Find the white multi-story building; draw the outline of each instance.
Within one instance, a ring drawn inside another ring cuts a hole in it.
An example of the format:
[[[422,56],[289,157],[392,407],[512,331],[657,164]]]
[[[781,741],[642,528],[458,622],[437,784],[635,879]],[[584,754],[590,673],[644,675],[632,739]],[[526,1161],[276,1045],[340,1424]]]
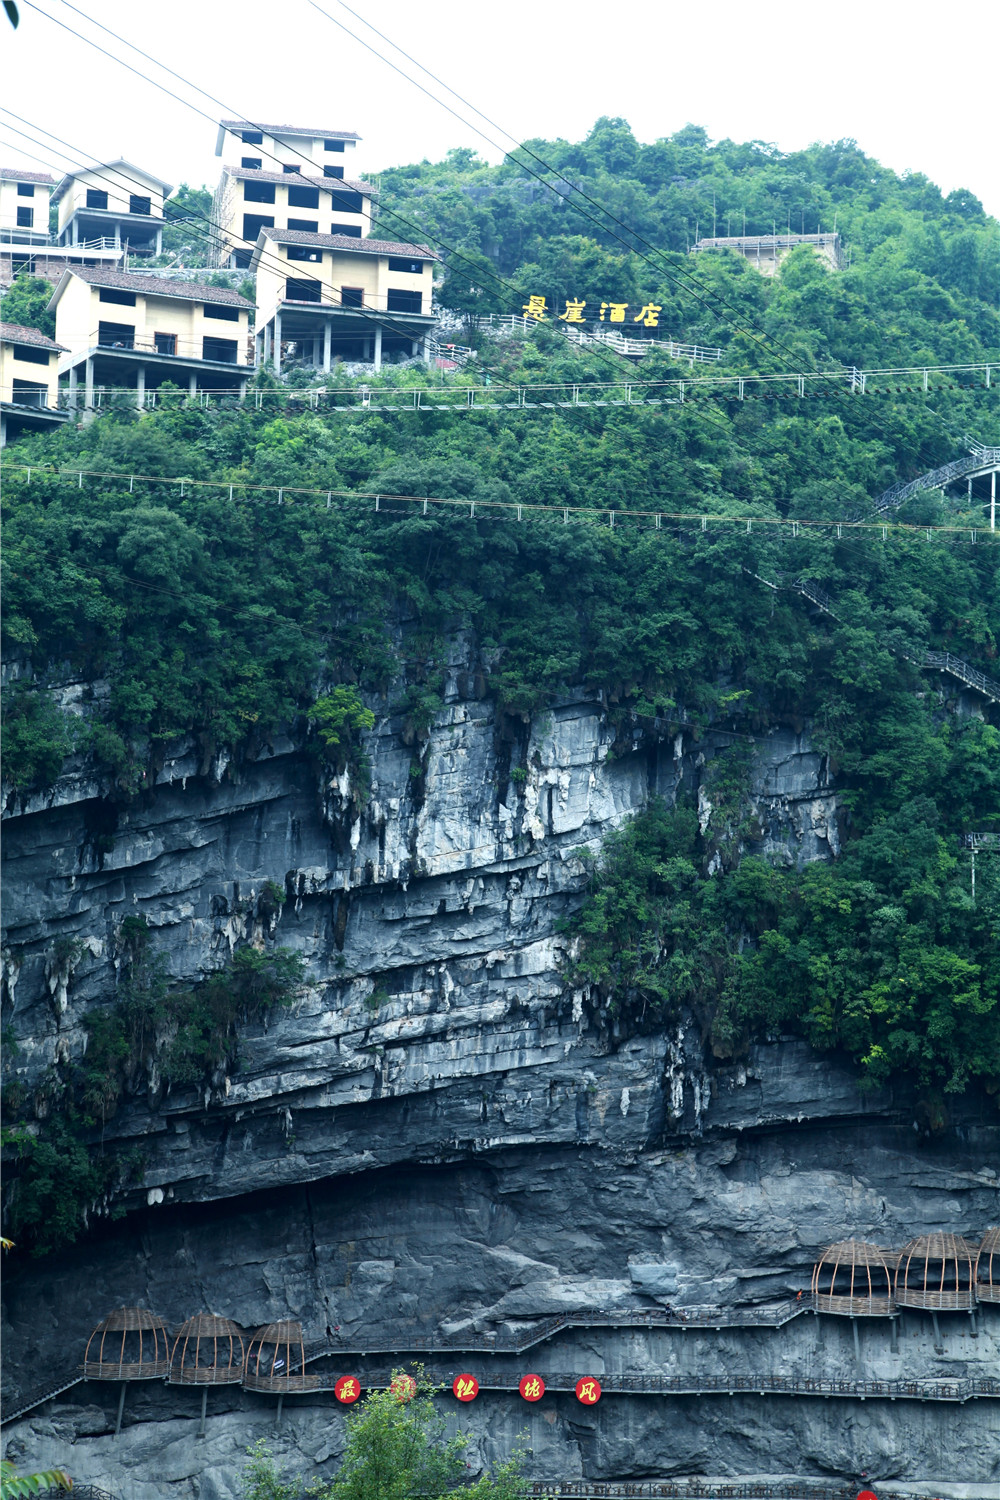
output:
[[[174,192],[171,185],[123,159],[109,163],[99,164],[65,175],[54,190],[53,201],[59,208],[57,239],[59,245],[125,249],[131,254],[156,255],[161,253],[165,200]]]
[[[366,182],[312,175],[294,165],[278,171],[226,165],[223,171],[212,209],[214,250],[213,263],[224,266],[248,267],[261,229],[288,229],[361,238],[371,232],[373,188]]]

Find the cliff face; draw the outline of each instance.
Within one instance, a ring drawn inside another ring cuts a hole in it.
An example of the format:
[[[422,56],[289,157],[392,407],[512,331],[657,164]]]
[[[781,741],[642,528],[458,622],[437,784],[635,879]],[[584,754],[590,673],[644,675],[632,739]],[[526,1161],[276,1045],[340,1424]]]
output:
[[[114,1305],[145,1303],[173,1322],[207,1307],[252,1326],[288,1315],[354,1349],[404,1338],[510,1329],[549,1312],[593,1308],[754,1304],[804,1287],[818,1247],[852,1233],[894,1246],[931,1227],[977,1236],[998,1216],[996,1115],[972,1099],[941,1140],[925,1140],[905,1099],[858,1093],[850,1073],[793,1041],[772,1041],[732,1066],[711,1061],[693,1024],[623,1040],[594,1025],[584,996],[564,993],[560,921],[579,901],[589,851],[657,792],[670,800],[683,784],[706,803],[702,769],[731,735],[616,738],[598,701],[574,694],[527,727],[500,723],[491,703],[477,699],[465,642],[455,642],[447,706],[424,744],[407,746],[401,721],[385,711],[368,739],[372,795],[360,810],[347,776],[328,783],[292,744],[281,744],[233,777],[200,767],[194,747],[176,746],[150,790],[117,816],[83,767],[7,821],[7,1020],[18,1043],[17,1069],[29,1084],[84,1046],[83,1016],[111,996],[122,917],[144,915],[176,978],[192,979],[218,965],[237,942],[275,940],[305,956],[310,987],[301,1001],[246,1035],[240,1069],[210,1089],[136,1098],[110,1122],[107,1142],[140,1147],[144,1168],[126,1217],[61,1255],[8,1276],[6,1354],[11,1391],[30,1389],[76,1364],[89,1329]],[[538,1413],[499,1393],[482,1397],[468,1415],[486,1459],[530,1425],[534,1472],[556,1477],[691,1473],[896,1474],[908,1480],[989,1482],[1000,1473],[1000,1445],[967,1441],[996,1403],[831,1403],[799,1398],[609,1397],[592,1413],[564,1395]],[[120,1440],[107,1435],[114,1403],[89,1384],[17,1425],[13,1447],[33,1462],[68,1460],[76,1474],[137,1495],[229,1496],[241,1449],[272,1421],[272,1404],[237,1392],[213,1393],[208,1436],[199,1442],[187,1392],[133,1388]],[[553,1371],[796,1370],[857,1379],[854,1345],[836,1322],[804,1317],[781,1329],[697,1334],[581,1330],[532,1354],[530,1367]],[[753,746],[752,791],[759,848],[788,861],[823,857],[838,845],[836,796],[825,764],[802,733],[778,727]],[[893,1354],[885,1323],[864,1330],[866,1378],[947,1378],[988,1370],[999,1349],[990,1323],[972,1340],[967,1318],[945,1319],[943,1356],[916,1314]],[[303,1464],[324,1464],[340,1450],[339,1419],[322,1397],[290,1411],[278,1442]]]

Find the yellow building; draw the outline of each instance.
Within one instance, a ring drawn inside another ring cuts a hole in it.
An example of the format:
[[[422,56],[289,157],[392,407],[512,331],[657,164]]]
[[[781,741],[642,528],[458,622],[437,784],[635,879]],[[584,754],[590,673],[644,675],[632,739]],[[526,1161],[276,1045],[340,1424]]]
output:
[[[294,345],[294,358],[329,372],[333,358],[372,361],[378,370],[386,356],[411,358],[426,352],[426,337],[433,325],[433,265],[440,258],[425,246],[291,230],[262,228],[250,267],[256,274],[256,331],[258,364],[272,364],[276,374],[281,372],[283,345]]]
[[[67,377],[70,406],[77,407],[79,382],[83,380],[85,409],[94,408],[111,391],[134,390],[138,406],[148,405],[153,391],[166,382],[186,388],[192,397],[203,390],[244,395],[248,376],[250,302],[230,289],[136,273],[72,266],[65,271],[48,306],[55,313],[57,338],[68,351],[59,362],[59,373]]]
[[[0,244],[20,244],[47,243],[49,236],[49,202],[55,180],[50,174],[16,168],[0,168]]]
[[[44,428],[66,421],[68,413],[58,410],[58,358],[64,347],[36,329],[8,323],[0,323],[0,446],[16,431]]]
[[[163,205],[174,189],[168,184],[123,159],[96,165],[65,175],[54,190],[53,201],[59,208],[57,239],[63,245],[121,249],[125,246],[130,254],[159,255],[162,249]]]
[[[351,175],[344,167],[355,151],[360,138],[355,132],[288,125],[262,124],[244,120],[227,119],[220,122],[217,136],[216,155],[231,163],[247,168],[281,172],[286,165],[299,167],[303,173],[345,179]]]
[[[248,267],[261,228],[291,229],[359,238],[370,233],[373,188],[365,182],[312,175],[292,164],[281,171],[225,166],[212,209],[215,265]]]

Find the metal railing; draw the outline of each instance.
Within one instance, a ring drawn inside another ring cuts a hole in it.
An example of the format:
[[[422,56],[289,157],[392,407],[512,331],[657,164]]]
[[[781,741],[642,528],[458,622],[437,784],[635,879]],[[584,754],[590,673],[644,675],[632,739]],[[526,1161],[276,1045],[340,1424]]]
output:
[[[976,473],[985,468],[1000,465],[1000,448],[976,444],[969,454],[908,481],[896,484],[882,494],[875,502],[872,511],[863,513],[859,512],[854,519],[861,519],[866,515],[878,516],[895,509],[917,494],[930,490],[943,488],[956,480]]]
[[[951,653],[915,648],[892,648],[901,656],[923,670],[935,670],[947,673],[994,702],[1000,703],[1000,684],[964,660]],[[833,600],[811,580],[805,579],[784,580],[779,574],[777,584],[761,578],[770,587],[790,587],[833,618],[839,620]]]

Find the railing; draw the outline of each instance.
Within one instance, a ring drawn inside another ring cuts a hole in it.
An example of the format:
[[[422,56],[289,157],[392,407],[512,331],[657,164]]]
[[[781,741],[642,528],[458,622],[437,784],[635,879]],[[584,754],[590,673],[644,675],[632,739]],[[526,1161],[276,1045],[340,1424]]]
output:
[[[858,1485],[835,1486],[824,1480],[802,1479],[789,1480],[713,1481],[701,1478],[682,1478],[615,1481],[533,1481],[529,1494],[554,1500],[662,1500],[743,1500],[854,1500]],[[893,1500],[924,1500],[923,1496],[908,1495],[893,1489]]]
[[[439,1336],[410,1336],[404,1340],[387,1343],[365,1341],[363,1345],[328,1339],[306,1345],[306,1363],[329,1355],[470,1352],[519,1354],[549,1339],[562,1330],[577,1328],[670,1328],[681,1329],[747,1327],[780,1327],[802,1313],[812,1310],[811,1294],[761,1307],[726,1308],[587,1310],[554,1315],[540,1320],[521,1330],[480,1335],[462,1335],[450,1340]]]
[[[992,465],[1000,465],[1000,448],[975,445],[970,454],[924,474],[911,481],[899,483],[887,490],[877,499],[871,512],[863,514],[880,515],[897,508],[907,500],[920,493],[933,489],[943,488],[948,484]],[[861,519],[863,513],[859,512],[854,519]]]
[[[540,320],[520,314],[484,314],[476,318],[474,326],[528,335],[536,331],[540,321],[564,333],[572,342],[585,346],[591,344],[606,345],[617,352],[639,357],[655,351],[689,363],[715,363],[723,357],[724,350],[668,340],[630,338],[613,328],[589,327],[582,328],[566,325],[557,318]],[[453,321],[456,326],[463,320],[455,317]]]
[[[238,325],[232,324],[233,336],[221,333],[203,338],[187,339],[173,337],[169,340],[143,335],[135,335],[112,340],[102,339],[99,329],[89,335],[89,347],[101,351],[148,353],[173,358],[204,360],[237,366],[240,362],[241,343]],[[204,353],[206,343],[212,338],[235,345],[232,354],[213,355]],[[243,366],[250,373],[253,367]],[[168,341],[171,347],[164,347]],[[242,351],[245,357],[245,346]]]
[[[899,655],[922,669],[942,671],[949,674],[993,701],[1000,703],[1000,684],[952,653],[945,653],[922,649],[894,648]],[[801,594],[834,619],[839,619],[832,598],[810,580],[798,579],[783,584]],[[772,588],[777,586],[766,579],[760,579]]]

